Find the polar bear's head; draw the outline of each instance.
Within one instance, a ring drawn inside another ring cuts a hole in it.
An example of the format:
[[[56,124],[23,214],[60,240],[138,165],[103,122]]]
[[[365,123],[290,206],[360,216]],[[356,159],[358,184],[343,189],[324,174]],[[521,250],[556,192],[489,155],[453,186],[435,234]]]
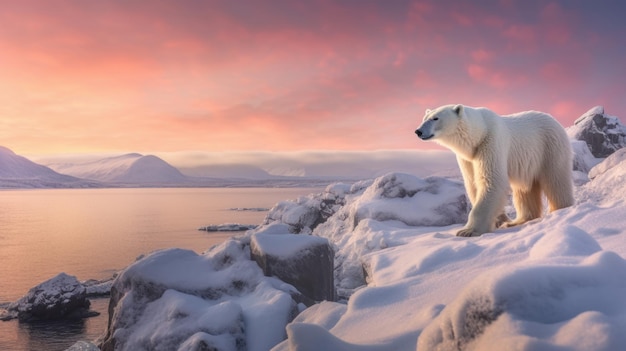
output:
[[[452,133],[455,133],[457,125],[462,115],[463,109],[463,105],[446,105],[433,110],[426,110],[422,124],[415,132],[420,139],[425,140],[435,140],[443,138]]]

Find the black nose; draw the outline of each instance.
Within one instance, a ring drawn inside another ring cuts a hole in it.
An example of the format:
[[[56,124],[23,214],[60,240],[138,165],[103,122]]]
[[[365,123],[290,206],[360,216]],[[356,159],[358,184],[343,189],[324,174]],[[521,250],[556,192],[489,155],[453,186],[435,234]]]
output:
[[[414,132],[416,133],[418,137],[421,137],[423,133],[422,132],[422,131],[418,129]]]

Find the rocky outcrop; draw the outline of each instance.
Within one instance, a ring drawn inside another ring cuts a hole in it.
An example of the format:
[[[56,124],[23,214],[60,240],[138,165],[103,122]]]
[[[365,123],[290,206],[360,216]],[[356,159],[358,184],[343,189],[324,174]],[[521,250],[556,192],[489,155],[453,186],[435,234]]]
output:
[[[27,322],[66,319],[76,319],[89,317],[97,315],[99,313],[89,310],[90,302],[87,298],[87,292],[85,287],[73,276],[62,273],[29,290],[28,294],[17,301],[9,305],[7,309],[8,315],[2,318],[5,319],[17,318],[23,322]]]
[[[626,145],[626,126],[622,124],[617,117],[605,114],[603,106],[596,106],[588,111],[576,120],[574,126],[567,128],[568,136],[572,139],[585,141],[594,157],[599,158],[605,158]]]
[[[370,252],[386,248],[391,244],[382,238],[381,233],[371,230],[370,222],[396,222],[406,226],[443,226],[465,222],[469,211],[469,205],[463,184],[440,177],[431,177],[423,179],[403,173],[390,173],[375,179],[357,182],[351,185],[340,183],[330,185],[321,194],[314,194],[291,201],[283,201],[270,210],[262,226],[253,231],[257,234],[274,234],[297,233],[327,238],[335,253],[335,276],[336,294],[341,298],[347,298],[353,290],[365,284],[362,257]]]
[[[266,277],[256,263],[250,259],[249,246],[245,239],[231,239],[201,255],[189,250],[173,249],[158,251],[140,259],[120,273],[113,284],[109,309],[109,322],[101,347],[102,351],[147,350],[239,350],[256,351],[267,350],[285,338],[285,326],[295,315],[296,303],[291,296],[298,293],[291,286]]]
[[[327,239],[311,235],[277,234],[257,234],[252,237],[251,244],[251,256],[262,269],[266,276],[274,276],[285,282],[294,286],[305,298],[302,302],[308,306],[324,300],[335,301],[335,292],[333,275],[334,265],[334,252]]]
[[[227,224],[213,225],[209,225],[198,228],[198,230],[202,231],[213,232],[231,232],[244,231],[253,229],[257,227],[257,225],[244,224],[232,223],[225,223]]]

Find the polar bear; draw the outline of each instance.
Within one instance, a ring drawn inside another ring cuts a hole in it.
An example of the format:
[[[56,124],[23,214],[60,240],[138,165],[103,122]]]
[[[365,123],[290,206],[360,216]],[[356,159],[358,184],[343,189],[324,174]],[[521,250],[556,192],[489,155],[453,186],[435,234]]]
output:
[[[507,227],[519,225],[541,216],[543,212],[542,192],[546,195],[550,212],[573,205],[572,156],[571,145],[564,129],[554,118],[547,114],[535,111],[528,111],[506,116],[501,116],[486,108],[477,108],[461,105],[446,105],[433,110],[426,110],[422,125],[414,132],[423,140],[433,140],[453,151],[462,173],[466,190],[472,206],[467,222],[463,229],[457,232],[457,236],[477,236],[490,231],[501,225]],[[517,218],[511,221],[503,214],[509,191],[509,183],[513,194],[513,200]]]

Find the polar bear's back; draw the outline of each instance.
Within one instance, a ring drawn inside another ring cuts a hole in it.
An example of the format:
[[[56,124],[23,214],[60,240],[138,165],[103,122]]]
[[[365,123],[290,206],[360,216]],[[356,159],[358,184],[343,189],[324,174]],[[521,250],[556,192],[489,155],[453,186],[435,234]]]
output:
[[[509,133],[510,143],[508,162],[508,169],[510,181],[520,184],[531,185],[536,175],[541,173],[543,169],[551,169],[555,164],[561,167],[568,167],[571,163],[571,152],[566,152],[562,150],[570,150],[571,146],[564,128],[550,115],[536,111],[527,111],[501,117],[502,121]]]

